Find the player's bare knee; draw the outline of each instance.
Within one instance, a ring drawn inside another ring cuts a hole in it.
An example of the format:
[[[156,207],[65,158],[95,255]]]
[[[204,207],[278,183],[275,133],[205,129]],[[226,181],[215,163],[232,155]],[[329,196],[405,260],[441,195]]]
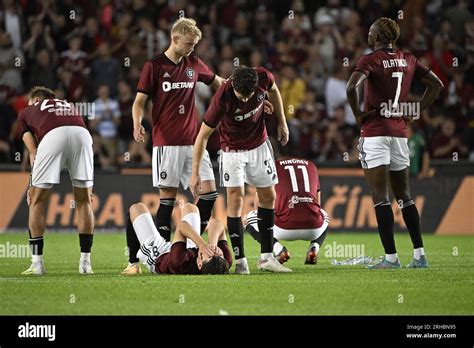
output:
[[[182,216],[192,213],[199,213],[197,206],[191,203],[184,203],[182,207]]]
[[[131,220],[134,221],[138,216],[143,214],[145,213],[149,213],[149,211],[146,205],[140,202],[138,203],[132,204],[129,209],[129,212]]]

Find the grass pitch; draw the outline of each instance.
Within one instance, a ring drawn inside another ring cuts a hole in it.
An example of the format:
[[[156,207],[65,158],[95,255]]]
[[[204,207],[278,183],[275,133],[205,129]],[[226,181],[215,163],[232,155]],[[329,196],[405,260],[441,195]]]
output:
[[[474,236],[455,237],[424,235],[425,248],[430,265],[430,269],[367,270],[360,266],[331,266],[332,257],[326,257],[328,250],[325,246],[355,244],[364,246],[365,254],[374,257],[383,254],[378,234],[330,234],[320,252],[320,259],[317,266],[303,265],[308,242],[285,242],[292,256],[287,264],[295,272],[288,274],[260,273],[255,266],[260,248],[249,236],[246,240],[246,251],[252,274],[247,276],[238,275],[214,276],[153,275],[145,273],[139,276],[129,277],[118,275],[127,263],[124,234],[97,233],[94,240],[92,259],[95,275],[78,275],[79,250],[78,235],[69,233],[50,233],[45,236],[45,265],[47,274],[43,276],[23,276],[19,274],[29,266],[29,258],[0,257],[0,315],[220,315],[448,315],[474,315]],[[412,259],[411,243],[407,234],[396,234],[396,240],[400,258],[404,267]],[[0,244],[27,244],[27,234],[0,234]]]

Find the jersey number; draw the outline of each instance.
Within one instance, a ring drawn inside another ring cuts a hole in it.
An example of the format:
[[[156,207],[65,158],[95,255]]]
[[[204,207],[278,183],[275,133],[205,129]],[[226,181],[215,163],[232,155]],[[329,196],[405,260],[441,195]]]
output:
[[[396,108],[398,105],[402,83],[403,76],[403,72],[393,72],[391,76],[397,78],[397,86],[395,98],[393,103],[393,107]]]
[[[298,184],[296,176],[295,168],[292,166],[285,166],[284,169],[289,171],[292,185],[293,192],[297,192],[299,191]],[[304,188],[305,192],[310,192],[310,189],[309,178],[306,166],[300,165],[296,167],[301,170],[303,177],[304,184]]]

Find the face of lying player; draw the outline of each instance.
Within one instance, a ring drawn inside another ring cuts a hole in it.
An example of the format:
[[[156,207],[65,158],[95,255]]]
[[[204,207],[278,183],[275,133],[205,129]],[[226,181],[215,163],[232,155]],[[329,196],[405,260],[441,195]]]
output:
[[[214,253],[211,255],[205,252],[204,253],[200,252],[198,252],[198,257],[196,258],[196,262],[199,270],[203,269],[202,268],[202,265],[209,261],[212,257],[216,256],[220,256],[223,257],[223,253],[221,249],[217,247],[216,246]]]
[[[190,55],[194,50],[195,45],[199,42],[199,37],[191,35],[174,35],[173,38],[174,48],[175,52],[179,54],[181,56],[186,57]]]

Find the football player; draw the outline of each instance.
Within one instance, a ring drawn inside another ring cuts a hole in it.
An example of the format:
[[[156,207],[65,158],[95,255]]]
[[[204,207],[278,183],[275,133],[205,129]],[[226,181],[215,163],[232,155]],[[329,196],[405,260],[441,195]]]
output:
[[[78,227],[81,252],[79,267],[79,273],[84,274],[93,273],[91,265],[90,254],[93,241],[94,217],[91,205],[91,199],[93,183],[93,159],[92,138],[84,123],[83,119],[67,101],[56,99],[53,91],[44,87],[34,87],[29,94],[28,106],[19,114],[17,124],[19,135],[28,150],[32,169],[29,189],[27,194],[29,207],[29,241],[32,251],[32,265],[22,274],[43,274],[45,270],[43,260],[43,238],[46,222],[46,209],[53,185],[60,183],[60,173],[63,168],[68,169],[73,187],[75,207],[78,213]]]
[[[316,166],[310,161],[296,158],[279,159],[275,162],[279,181],[276,185],[275,218],[273,253],[282,264],[290,258],[289,251],[278,241],[285,240],[289,241],[298,240],[311,241],[306,254],[305,264],[317,264],[319,250],[326,237],[329,220],[328,214],[321,207],[321,195],[319,178]],[[256,209],[247,214],[244,220],[245,229],[260,243],[260,237],[258,225],[258,214]]]
[[[127,244],[129,251],[129,264],[121,273],[125,275],[133,275],[141,273],[139,261],[143,263],[151,273],[158,274],[227,274],[232,262],[232,256],[227,244],[224,227],[218,219],[211,219],[206,228],[208,235],[208,244],[204,241],[199,232],[201,227],[200,215],[197,206],[190,203],[183,204],[181,211],[181,221],[177,224],[172,243],[167,241],[157,230],[150,212],[143,203],[132,204],[129,210],[130,220],[126,230]]]
[[[190,188],[196,198],[199,194],[202,180],[200,173],[202,167],[201,163],[209,137],[218,125],[221,145],[220,166],[221,185],[227,189],[227,225],[236,261],[236,274],[249,274],[248,264],[244,251],[243,226],[241,218],[245,183],[256,186],[259,199],[258,220],[260,235],[261,255],[257,265],[259,269],[275,272],[292,272],[289,268],[284,267],[273,257],[273,235],[275,192],[274,185],[278,183],[278,179],[274,164],[272,147],[268,139],[265,125],[264,102],[267,95],[274,108],[278,123],[278,132],[279,140],[284,146],[288,142],[289,134],[284,114],[281,96],[271,72],[262,67],[252,68],[240,65],[233,73],[231,77],[220,86],[213,98],[210,106],[205,115],[204,120],[194,146],[194,150]]]
[[[358,148],[360,153],[359,157],[373,200],[379,233],[386,254],[381,262],[369,267],[374,269],[389,268],[401,268],[395,245],[393,230],[394,226],[394,217],[389,197],[390,187],[400,207],[414,247],[414,256],[408,267],[413,268],[428,268],[421,234],[419,214],[411,195],[409,185],[409,150],[407,140],[407,124],[433,103],[444,86],[439,78],[425,66],[421,64],[413,54],[395,48],[401,29],[393,19],[383,17],[376,20],[369,29],[368,40],[369,46],[375,51],[360,58],[347,84],[347,97],[361,130]],[[413,78],[427,85],[425,92],[418,104],[418,112],[410,116],[402,106],[406,103]],[[364,95],[365,111],[360,111],[358,89],[363,83],[365,88]]]

